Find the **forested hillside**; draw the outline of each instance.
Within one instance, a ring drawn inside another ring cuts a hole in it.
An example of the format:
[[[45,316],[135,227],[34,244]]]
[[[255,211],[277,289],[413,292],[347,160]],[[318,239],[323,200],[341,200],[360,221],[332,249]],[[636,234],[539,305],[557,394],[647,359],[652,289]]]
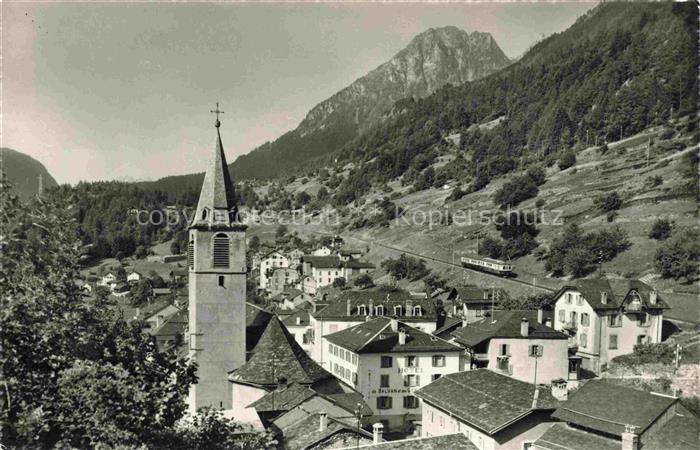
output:
[[[410,170],[418,172],[429,165],[435,157],[429,151],[445,144],[447,135],[459,133],[461,147],[469,157],[464,163],[450,165],[449,178],[467,181],[479,177],[479,188],[492,176],[509,172],[520,165],[539,160],[552,161],[572,150],[629,136],[651,125],[694,109],[697,102],[697,13],[694,3],[660,3],[604,3],[593,9],[566,31],[552,36],[532,48],[522,59],[505,70],[484,79],[457,86],[445,86],[429,97],[418,100],[409,99],[398,102],[395,109],[399,111],[391,121],[356,138],[335,155],[341,164],[352,162],[362,167],[342,183],[337,198],[338,204],[352,200],[366,192],[370,184],[395,179]],[[489,129],[472,126],[498,118],[502,120]]]
[[[42,163],[31,157],[30,156],[15,150],[3,147],[0,151],[0,170],[2,170],[12,186],[12,190],[22,199],[26,200],[34,196],[38,193],[39,185],[39,176],[41,176],[44,189],[54,187],[58,184]]]

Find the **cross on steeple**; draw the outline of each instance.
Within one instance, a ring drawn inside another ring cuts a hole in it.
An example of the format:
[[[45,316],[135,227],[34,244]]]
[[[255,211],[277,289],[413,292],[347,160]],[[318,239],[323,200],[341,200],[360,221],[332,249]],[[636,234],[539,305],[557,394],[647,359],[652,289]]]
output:
[[[220,127],[219,114],[223,114],[224,112],[219,109],[219,102],[216,102],[216,109],[209,112],[213,113],[217,114],[216,115],[215,127],[219,128]]]

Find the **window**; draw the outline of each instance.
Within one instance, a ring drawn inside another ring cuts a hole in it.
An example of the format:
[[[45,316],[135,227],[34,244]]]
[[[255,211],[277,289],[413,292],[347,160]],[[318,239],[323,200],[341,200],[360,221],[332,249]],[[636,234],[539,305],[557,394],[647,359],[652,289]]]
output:
[[[609,343],[608,348],[611,349],[617,349],[618,347],[618,341],[617,336],[616,334],[613,334],[609,335]]]
[[[367,309],[366,305],[363,304],[358,306],[358,315],[367,315]]]
[[[355,354],[353,354],[352,357],[352,364],[357,365],[358,363],[358,356]]]
[[[442,427],[444,427],[444,417],[445,416],[441,415],[439,417],[439,425]]]
[[[392,407],[392,397],[388,396],[378,396],[377,399],[377,409],[391,409]]]
[[[214,235],[213,242],[213,268],[229,268],[229,239],[227,235],[222,233]]]
[[[571,304],[572,300],[572,295],[571,293],[567,293],[566,296],[566,302],[567,304]]]
[[[566,320],[565,315],[566,317],[566,311],[564,310],[559,310],[558,313],[558,317],[560,322],[564,323]]]
[[[443,375],[440,374],[433,374],[432,377],[432,381],[436,381],[438,379]]]
[[[418,398],[414,396],[404,396],[403,399],[403,407],[407,409],[414,409],[418,408]]]
[[[509,356],[509,345],[507,344],[501,344],[499,350],[500,357],[501,356]]]
[[[580,333],[579,338],[579,346],[582,348],[586,348],[587,346],[587,334],[585,333]]]
[[[208,214],[208,209],[204,208],[206,209],[203,209],[201,215],[201,219],[204,220],[207,218]]]
[[[650,317],[648,313],[644,312],[639,315],[639,325],[640,327],[649,326],[650,322]]]
[[[188,244],[188,250],[187,255],[188,267],[193,269],[194,265],[194,242],[192,239]]]
[[[647,336],[645,335],[639,335],[637,338],[637,344],[640,345],[650,342]]]
[[[583,305],[583,297],[581,295],[577,295],[576,300],[577,305]]]
[[[219,277],[218,275],[218,286],[221,287],[225,287],[225,277],[220,275]]]
[[[328,350],[329,354],[332,354],[333,352],[333,346],[334,348],[333,344],[329,343],[328,346]]]
[[[570,314],[570,322],[572,325],[576,325],[577,321],[577,313],[574,311],[573,310]]]
[[[406,367],[418,367],[418,360],[417,356],[413,355],[408,355],[410,356],[406,356]]]
[[[352,382],[355,387],[358,383],[358,376],[356,372],[352,372]]]
[[[398,316],[403,316],[403,307],[400,305],[396,305],[394,308],[394,314]]]
[[[529,356],[534,357],[541,357],[543,354],[543,346],[539,345],[530,345],[529,348]]]
[[[445,365],[445,356],[443,355],[434,355],[432,358],[432,366],[435,367],[444,367]]]
[[[581,325],[586,327],[589,326],[589,314],[587,313],[582,313],[581,316],[580,321]]]
[[[420,376],[414,374],[404,375],[404,387],[415,387],[420,385]]]
[[[382,316],[384,315],[384,306],[382,305],[380,305],[375,307],[375,315]]]
[[[475,317],[483,317],[484,313],[485,312],[481,309],[475,309]]]
[[[393,360],[391,356],[381,356],[380,367],[383,368],[391,368],[393,365]]]
[[[416,316],[422,316],[422,310],[421,306],[418,305],[413,308],[413,315]]]
[[[608,315],[608,325],[611,327],[620,327],[622,324],[622,316],[619,314]]]
[[[380,388],[386,388],[390,387],[390,375],[386,374],[381,374],[380,377]]]

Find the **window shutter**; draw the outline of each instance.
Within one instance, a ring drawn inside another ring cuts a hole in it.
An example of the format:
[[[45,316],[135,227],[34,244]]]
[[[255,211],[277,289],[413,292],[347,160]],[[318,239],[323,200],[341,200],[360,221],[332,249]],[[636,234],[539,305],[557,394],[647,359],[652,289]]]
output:
[[[194,241],[189,241],[188,246],[187,256],[188,266],[191,270],[194,266]]]
[[[415,386],[419,386],[421,385],[420,382],[420,375],[416,375],[415,380]]]
[[[218,234],[214,236],[213,247],[213,268],[229,268],[229,239],[227,235],[222,234]]]

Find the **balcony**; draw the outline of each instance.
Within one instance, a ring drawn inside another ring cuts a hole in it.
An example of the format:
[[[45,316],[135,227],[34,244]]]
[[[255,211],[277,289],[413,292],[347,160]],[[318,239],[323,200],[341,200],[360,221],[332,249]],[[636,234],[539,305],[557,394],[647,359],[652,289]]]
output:
[[[624,309],[628,312],[641,312],[642,310],[642,306],[641,302],[635,301],[628,303]]]
[[[502,372],[511,374],[511,371],[509,363],[509,356],[507,355],[502,355],[497,357],[497,369]]]

